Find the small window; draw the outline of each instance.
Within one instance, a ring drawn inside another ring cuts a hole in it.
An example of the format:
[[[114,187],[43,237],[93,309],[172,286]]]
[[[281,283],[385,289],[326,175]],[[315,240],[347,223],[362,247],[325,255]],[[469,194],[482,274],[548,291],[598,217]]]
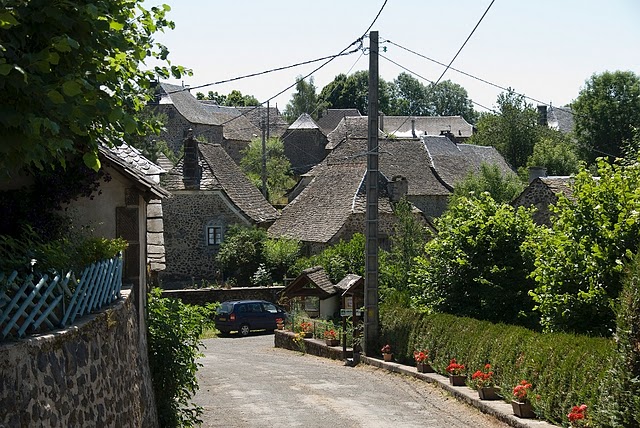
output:
[[[207,245],[220,245],[222,241],[222,227],[218,226],[207,226]]]

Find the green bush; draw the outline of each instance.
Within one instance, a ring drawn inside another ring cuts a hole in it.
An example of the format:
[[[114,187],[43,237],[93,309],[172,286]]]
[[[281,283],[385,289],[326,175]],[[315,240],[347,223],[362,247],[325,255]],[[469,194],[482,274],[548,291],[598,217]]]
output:
[[[161,297],[161,290],[156,288],[149,293],[148,310],[148,336],[149,360],[154,392],[160,425],[164,428],[185,427],[193,427],[200,423],[199,417],[202,413],[202,408],[190,402],[198,387],[196,375],[199,364],[195,361],[203,355],[198,350],[202,344],[199,339],[204,327],[203,319],[206,309],[183,304],[180,300]]]
[[[234,225],[229,228],[226,234],[224,240],[216,257],[216,262],[220,265],[224,272],[225,279],[232,277],[242,286],[249,286],[252,275],[258,270],[259,265],[263,262],[263,252],[264,244],[267,238],[266,231],[255,227],[246,227]]]
[[[602,409],[597,415],[598,426],[636,428],[640,427],[640,258],[636,255],[627,275],[620,298],[620,304],[617,316],[617,337],[618,341],[617,352],[612,369],[608,375],[601,397]]]
[[[427,348],[435,369],[443,375],[451,358],[456,358],[458,362],[466,365],[468,375],[490,362],[495,372],[496,381],[505,399],[510,399],[512,388],[524,378],[533,384],[533,404],[538,415],[554,423],[566,422],[566,414],[573,405],[585,403],[595,412],[598,408],[602,386],[614,361],[615,343],[610,339],[555,333],[542,334],[522,327],[498,324],[445,314],[426,314],[404,307],[385,307],[381,311],[382,328],[380,341],[391,344],[395,357],[402,362],[413,365],[413,351]]]
[[[290,276],[296,277],[305,269],[316,266],[322,266],[326,271],[332,282],[336,283],[343,279],[347,274],[352,273],[364,276],[365,252],[365,236],[357,232],[349,241],[340,240],[337,244],[324,250],[322,253],[308,257],[298,259],[295,264],[289,271]]]

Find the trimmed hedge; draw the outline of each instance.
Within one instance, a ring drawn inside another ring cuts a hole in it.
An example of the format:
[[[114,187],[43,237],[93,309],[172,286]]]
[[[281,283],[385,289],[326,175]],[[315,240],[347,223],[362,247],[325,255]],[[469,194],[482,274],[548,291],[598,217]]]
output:
[[[602,385],[611,372],[616,346],[614,340],[560,333],[541,334],[522,327],[494,323],[444,314],[425,314],[409,308],[384,308],[381,312],[381,340],[391,345],[396,359],[406,364],[413,364],[413,350],[428,349],[434,367],[440,374],[446,374],[445,369],[451,358],[456,358],[459,363],[466,365],[468,377],[489,362],[494,370],[497,385],[502,386],[502,394],[508,402],[511,398],[512,388],[524,378],[532,383],[532,403],[538,416],[556,424],[568,424],[566,415],[573,405],[586,403],[593,412],[597,412]]]

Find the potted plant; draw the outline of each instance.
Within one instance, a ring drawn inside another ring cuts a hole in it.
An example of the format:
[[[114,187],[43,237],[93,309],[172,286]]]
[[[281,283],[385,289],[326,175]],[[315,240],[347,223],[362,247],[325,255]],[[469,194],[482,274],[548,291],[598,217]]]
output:
[[[466,379],[466,375],[463,374],[466,368],[465,365],[457,363],[456,359],[452,358],[449,364],[446,369],[449,374],[449,380],[451,385],[456,386],[465,386]]]
[[[494,380],[494,373],[491,369],[491,365],[486,363],[483,370],[478,370],[472,374],[471,381],[472,385],[478,390],[479,398],[482,400],[495,400],[499,399]]]
[[[414,359],[416,363],[416,368],[419,373],[433,373],[434,371],[432,367],[429,362],[428,350],[424,349],[426,350],[420,351],[414,351]]]
[[[338,334],[335,330],[332,329],[324,331],[324,337],[327,346],[337,346],[339,345]]]
[[[514,399],[511,401],[513,412],[516,416],[523,418],[535,418],[535,414],[532,407],[528,397],[529,391],[533,385],[525,380],[521,380],[521,382],[513,388],[513,393]]]
[[[567,416],[569,420],[571,427],[577,427],[581,426],[585,427],[589,426],[586,420],[586,416],[587,406],[583,404],[579,406],[573,406],[571,410]]]
[[[393,354],[392,354],[390,345],[389,344],[385,344],[381,349],[382,354],[385,362],[389,362],[392,361]]]
[[[284,328],[284,319],[282,318],[276,318],[276,325],[278,330],[283,330]]]
[[[299,328],[300,332],[303,333],[303,337],[307,338],[311,338],[312,336],[312,330],[313,326],[311,322],[306,322],[304,321],[300,323]]]

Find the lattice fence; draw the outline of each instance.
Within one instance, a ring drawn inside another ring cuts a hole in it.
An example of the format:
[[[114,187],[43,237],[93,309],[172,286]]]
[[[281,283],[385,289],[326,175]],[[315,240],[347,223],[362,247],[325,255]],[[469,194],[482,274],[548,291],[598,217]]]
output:
[[[50,279],[46,274],[39,280],[32,275],[19,279],[16,271],[7,277],[2,272],[0,275],[0,301],[0,339],[11,337],[23,337],[27,334],[39,333],[72,325],[77,318],[108,305],[120,297],[122,282],[122,257],[116,257],[95,263],[85,268],[78,280],[72,271],[63,276],[57,275]]]

